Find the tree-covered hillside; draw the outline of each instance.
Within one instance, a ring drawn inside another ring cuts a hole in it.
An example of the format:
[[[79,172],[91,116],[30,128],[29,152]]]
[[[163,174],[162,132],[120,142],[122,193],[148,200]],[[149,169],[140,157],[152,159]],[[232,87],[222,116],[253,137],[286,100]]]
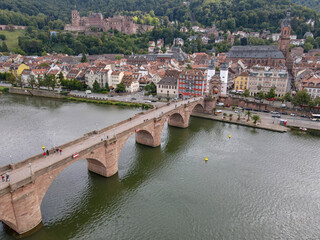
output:
[[[308,7],[314,9],[318,11],[320,10],[320,0],[292,0],[293,3]]]

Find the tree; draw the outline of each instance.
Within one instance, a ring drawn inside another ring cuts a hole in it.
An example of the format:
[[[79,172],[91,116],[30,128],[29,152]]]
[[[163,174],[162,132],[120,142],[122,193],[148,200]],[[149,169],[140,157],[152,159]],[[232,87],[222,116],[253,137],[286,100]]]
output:
[[[108,91],[109,93],[110,89],[107,81],[105,85],[106,91]]]
[[[248,122],[252,114],[250,110],[248,110],[245,115],[249,118],[247,120]]]
[[[265,98],[265,95],[263,91],[259,91],[261,92],[257,92],[259,93],[257,94],[258,98],[263,99]]]
[[[100,92],[101,90],[99,83],[95,80],[93,84],[93,92]]]
[[[28,79],[27,80],[28,83],[31,88],[34,89],[34,87],[36,83],[35,76],[33,75],[29,75]]]
[[[16,81],[17,85],[18,85],[22,88],[23,87],[23,83],[21,75],[20,75],[16,77]]]
[[[266,98],[269,99],[273,99],[276,95],[274,88],[271,88],[269,92],[266,94]]]
[[[245,89],[245,92],[243,94],[244,97],[249,97],[250,95],[250,93],[248,89]]]
[[[123,83],[119,83],[121,84],[118,84],[116,88],[116,92],[125,92],[125,85]]]
[[[38,88],[39,90],[40,88],[40,87],[44,85],[44,80],[42,76],[40,75],[38,75],[36,79],[37,79],[37,81],[36,85]]]
[[[282,98],[283,101],[287,102],[291,102],[292,99],[291,96],[290,92],[287,92]]]
[[[146,85],[144,89],[149,93],[147,94],[156,93],[156,86],[153,82],[150,84]]]
[[[193,69],[191,65],[189,64],[187,64],[186,69]]]
[[[51,74],[47,75],[45,75],[44,78],[43,82],[44,86],[48,87],[48,91],[51,86],[52,90],[54,90],[54,89],[57,85],[57,83],[55,75]]]
[[[248,44],[247,38],[241,38],[240,43],[242,44],[240,45],[244,45],[243,46]]]
[[[254,122],[252,123],[256,124],[260,119],[260,116],[258,115],[253,115],[252,118]]]
[[[17,82],[15,76],[12,74],[7,74],[6,77],[6,81],[9,82],[13,87]]]
[[[6,42],[3,41],[2,44],[1,48],[1,52],[8,52],[9,51],[7,46]]]
[[[292,98],[292,102],[295,106],[304,105],[308,105],[311,100],[311,96],[307,91],[307,90],[303,89],[305,90],[298,91],[294,97]]]
[[[84,62],[88,62],[85,52],[83,50],[82,55],[81,62],[84,63]]]
[[[305,51],[306,52],[307,52],[313,49],[313,45],[311,43],[307,42],[306,42],[303,47]]]
[[[64,80],[64,76],[61,70],[58,75],[58,80],[59,78],[60,83]]]

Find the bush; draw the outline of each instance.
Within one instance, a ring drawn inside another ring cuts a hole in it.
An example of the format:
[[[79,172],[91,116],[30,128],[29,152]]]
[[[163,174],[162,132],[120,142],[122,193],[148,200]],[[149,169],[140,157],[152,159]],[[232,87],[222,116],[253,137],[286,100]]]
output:
[[[7,93],[9,92],[9,88],[7,87],[0,87],[0,92]]]
[[[68,96],[69,92],[67,91],[61,91],[60,94],[66,96]]]

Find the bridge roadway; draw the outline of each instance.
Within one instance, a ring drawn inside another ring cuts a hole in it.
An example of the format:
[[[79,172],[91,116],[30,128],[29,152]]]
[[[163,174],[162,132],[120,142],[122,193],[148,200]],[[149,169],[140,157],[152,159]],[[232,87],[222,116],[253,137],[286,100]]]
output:
[[[110,139],[123,132],[130,129],[138,126],[148,120],[159,117],[185,104],[195,102],[200,100],[202,98],[198,97],[187,100],[175,102],[153,110],[148,113],[140,115],[136,118],[134,118],[129,122],[122,124],[104,132],[90,136],[90,137],[78,143],[76,143],[63,149],[62,150],[62,154],[56,153],[51,154],[45,158],[45,157],[32,161],[31,166],[31,170],[28,164],[24,164],[16,169],[8,170],[10,177],[10,182],[0,182],[0,191],[9,186],[22,181],[25,179],[30,178],[31,174],[37,172],[63,160],[68,157],[80,152],[85,149],[89,148],[92,146],[96,145],[102,140]]]

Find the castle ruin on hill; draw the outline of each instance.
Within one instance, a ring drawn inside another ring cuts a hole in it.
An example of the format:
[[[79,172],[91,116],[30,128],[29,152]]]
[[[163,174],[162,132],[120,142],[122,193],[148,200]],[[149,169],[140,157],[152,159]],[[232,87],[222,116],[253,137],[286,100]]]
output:
[[[149,25],[135,24],[132,17],[128,16],[123,16],[119,15],[107,18],[103,18],[103,15],[100,13],[90,13],[88,17],[80,17],[78,10],[72,10],[72,23],[66,25],[64,30],[68,31],[83,32],[87,33],[98,32],[105,32],[111,29],[116,30],[122,33],[129,34],[135,34],[139,32],[144,33],[142,32],[148,31],[153,29],[153,26]]]

